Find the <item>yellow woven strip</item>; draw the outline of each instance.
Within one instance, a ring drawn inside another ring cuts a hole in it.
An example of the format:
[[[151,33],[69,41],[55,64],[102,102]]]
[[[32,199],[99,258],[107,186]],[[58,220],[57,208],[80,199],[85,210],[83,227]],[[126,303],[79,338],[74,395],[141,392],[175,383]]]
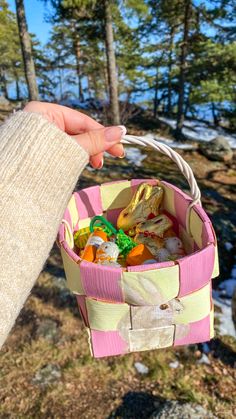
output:
[[[76,205],[75,197],[73,194],[68,204],[68,210],[69,210],[72,222],[72,228],[74,231],[74,228],[78,221],[79,217],[78,211]]]
[[[171,325],[172,326],[167,326],[151,329],[147,329],[129,330],[129,339],[130,351],[141,351],[168,347],[173,345],[175,326]]]
[[[70,258],[70,257],[66,252],[62,246],[61,248],[61,253],[63,261],[64,268],[66,276],[68,288],[73,292],[75,293],[84,295],[85,293],[82,285],[80,272],[80,268],[78,264]]]
[[[108,209],[115,209],[122,208],[126,207],[129,203],[132,197],[131,181],[123,181],[118,183],[110,184],[102,184],[100,187],[101,197],[103,210],[105,211]]]
[[[161,182],[161,185],[164,189],[164,196],[162,204],[163,209],[164,209],[174,216],[176,216],[175,206],[174,201],[174,190]]]
[[[217,242],[215,245],[215,255],[214,266],[212,276],[212,278],[215,278],[219,276],[219,264],[218,249]]]
[[[119,304],[109,303],[92,299],[93,298],[86,298],[86,302],[89,324],[91,329],[103,331],[109,331],[122,329],[124,326],[126,330],[130,328],[130,319],[129,306],[126,304]]]
[[[173,266],[165,268],[141,272],[123,272],[121,282],[126,303],[137,305],[156,305],[165,303],[177,296],[179,292],[179,266],[173,264]]]
[[[91,218],[85,218],[87,219],[79,220],[78,226],[80,230],[81,229],[84,228],[89,227],[91,220]]]
[[[197,213],[192,209],[190,211],[190,232],[194,239],[194,240],[200,249],[202,248],[202,236],[203,222]]]
[[[186,254],[190,254],[194,252],[194,242],[193,238],[189,236],[189,235],[183,227],[179,223],[179,236],[183,243]]]
[[[206,286],[195,292],[183,297],[179,299],[184,308],[184,310],[174,316],[174,319],[177,324],[186,324],[190,322],[195,322],[200,320],[209,315],[211,310],[210,291],[211,293],[210,282]]]
[[[210,339],[212,339],[213,338],[215,334],[214,327],[214,306],[212,306],[212,309],[210,313]]]

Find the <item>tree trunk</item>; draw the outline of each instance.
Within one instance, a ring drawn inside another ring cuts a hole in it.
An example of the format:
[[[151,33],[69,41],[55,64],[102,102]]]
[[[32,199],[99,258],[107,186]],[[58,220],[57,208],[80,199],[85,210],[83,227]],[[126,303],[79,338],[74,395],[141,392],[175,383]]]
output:
[[[20,99],[20,92],[19,79],[17,74],[16,72],[15,77],[16,93],[16,100],[19,101]]]
[[[111,110],[111,120],[112,124],[116,125],[120,125],[119,103],[118,98],[118,91],[116,67],[116,61],[115,57],[113,33],[112,23],[111,6],[111,0],[104,0],[104,7],[105,29],[106,50],[107,60],[108,77],[109,85],[109,95]]]
[[[25,15],[24,0],[15,0],[16,6],[17,17],[21,47],[24,64],[25,75],[27,83],[28,88],[29,100],[38,100],[39,98],[37,83],[36,79],[35,68],[32,53],[31,41],[30,36],[28,32],[26,19]]]
[[[169,45],[168,64],[168,87],[167,106],[167,112],[170,116],[172,113],[172,100],[171,102],[172,94],[172,85],[171,80],[172,62],[172,54],[173,48],[174,32],[174,28],[171,28],[170,31],[170,41]]]
[[[177,122],[176,126],[175,135],[177,140],[182,140],[182,131],[184,120],[184,95],[185,91],[186,69],[186,60],[188,52],[188,40],[189,28],[191,9],[191,0],[185,0],[184,5],[185,3],[184,12],[184,21],[183,38],[181,46],[180,64],[179,85],[178,107],[177,114]]]
[[[155,119],[157,117],[158,101],[158,67],[156,70],[155,85],[154,102],[153,115]]]
[[[84,100],[84,96],[82,84],[81,75],[81,70],[80,59],[81,53],[80,48],[80,44],[78,39],[75,39],[74,42],[74,48],[76,59],[76,64],[78,83],[78,91],[79,99],[82,103]]]

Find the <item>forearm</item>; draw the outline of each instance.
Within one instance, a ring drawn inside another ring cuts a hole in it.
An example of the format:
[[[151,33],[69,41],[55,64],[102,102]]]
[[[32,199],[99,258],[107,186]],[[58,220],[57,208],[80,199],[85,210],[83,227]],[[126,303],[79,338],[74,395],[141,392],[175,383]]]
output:
[[[42,268],[55,239],[62,216],[78,177],[88,161],[88,155],[73,139],[37,114],[31,114],[24,112],[19,112],[7,121],[0,129],[0,194],[1,198],[0,217],[0,245],[1,261],[0,284],[0,347],[4,342],[21,308]]]

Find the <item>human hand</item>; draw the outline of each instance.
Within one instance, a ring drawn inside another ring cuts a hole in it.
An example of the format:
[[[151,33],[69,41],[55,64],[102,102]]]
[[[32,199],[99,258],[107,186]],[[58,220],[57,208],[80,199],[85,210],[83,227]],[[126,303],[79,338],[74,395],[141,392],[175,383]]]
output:
[[[31,101],[25,106],[24,111],[28,112],[39,113],[49,121],[53,123],[60,129],[74,138],[75,138],[79,145],[87,151],[90,157],[90,163],[94,168],[99,169],[103,167],[103,155],[104,151],[108,151],[112,156],[119,157],[124,157],[124,150],[120,141],[126,132],[126,128],[123,126],[119,126],[105,127],[86,115],[82,113],[64,106],[55,104],[35,101]]]

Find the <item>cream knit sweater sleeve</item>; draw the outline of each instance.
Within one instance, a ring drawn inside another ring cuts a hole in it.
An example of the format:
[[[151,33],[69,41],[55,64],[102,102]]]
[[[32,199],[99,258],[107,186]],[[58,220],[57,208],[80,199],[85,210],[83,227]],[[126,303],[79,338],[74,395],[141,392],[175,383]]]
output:
[[[0,127],[0,251],[0,347],[2,346],[43,266],[56,237],[57,231],[65,209],[79,175],[88,162],[88,154],[69,136],[38,114],[23,112],[17,112]]]

